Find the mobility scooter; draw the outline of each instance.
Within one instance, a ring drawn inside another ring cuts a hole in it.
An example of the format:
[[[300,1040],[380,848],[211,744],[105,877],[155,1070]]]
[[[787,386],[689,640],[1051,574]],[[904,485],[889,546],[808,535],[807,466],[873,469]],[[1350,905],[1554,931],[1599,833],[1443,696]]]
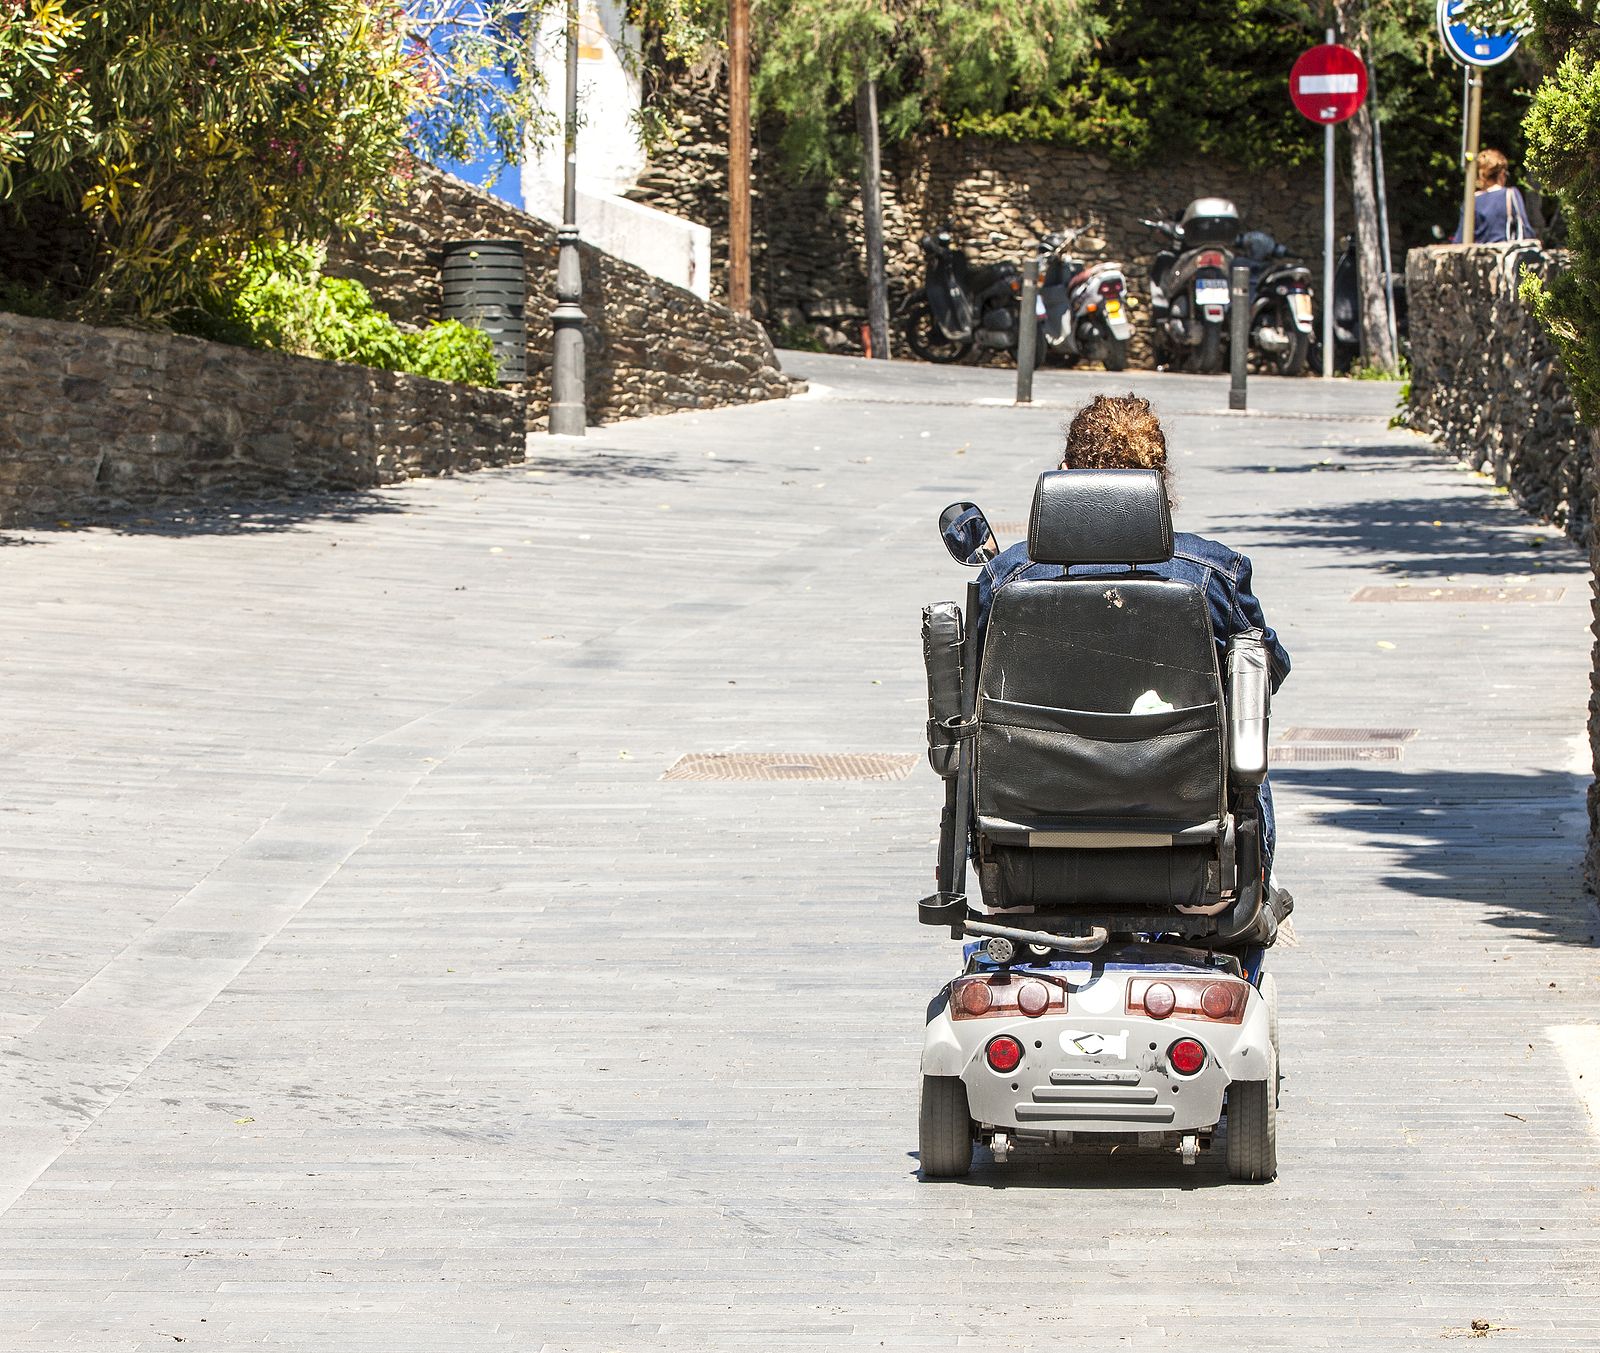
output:
[[[1257,630],[1233,636],[1221,657],[1203,590],[1138,567],[1172,557],[1170,505],[1156,470],[1060,470],[1040,477],[1027,530],[1030,559],[1060,568],[1060,576],[1014,579],[994,591],[984,633],[978,634],[979,586],[968,585],[966,609],[944,602],[923,611],[930,761],[946,783],[935,893],[919,902],[919,919],[966,941],[964,967],[929,1006],[922,1060],[920,1163],[926,1180],[966,1175],[980,1144],[1000,1163],[1013,1152],[1114,1145],[1175,1148],[1188,1165],[1222,1132],[1230,1176],[1259,1182],[1275,1177],[1278,1050],[1275,986],[1261,962],[1277,931],[1277,899],[1263,871],[1259,790],[1266,774],[1270,688],[1267,652]],[[941,514],[941,536],[960,563],[983,566],[997,553],[990,526],[973,503],[956,503]],[[978,876],[979,900],[967,897],[969,859]]]

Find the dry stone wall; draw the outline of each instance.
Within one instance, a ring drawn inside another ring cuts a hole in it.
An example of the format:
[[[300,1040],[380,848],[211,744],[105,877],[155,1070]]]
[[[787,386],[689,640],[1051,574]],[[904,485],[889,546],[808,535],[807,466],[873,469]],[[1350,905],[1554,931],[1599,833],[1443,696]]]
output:
[[[1449,451],[1494,477],[1530,511],[1584,542],[1589,538],[1594,488],[1589,482],[1592,449],[1590,432],[1579,424],[1554,345],[1516,294],[1522,269],[1562,267],[1564,255],[1534,253],[1521,246],[1437,246],[1410,251],[1406,268],[1412,375],[1407,416],[1411,427],[1437,437]]]
[[[1180,211],[1191,199],[1209,194],[1231,197],[1248,226],[1266,229],[1318,271],[1322,245],[1322,188],[1319,168],[1246,171],[1213,159],[1190,158],[1129,170],[1097,154],[1050,145],[938,137],[887,148],[883,189],[891,308],[900,315],[922,286],[925,269],[918,239],[948,221],[976,261],[1023,258],[1041,234],[1093,219],[1099,228],[1084,240],[1087,257],[1119,260],[1128,270],[1136,335],[1132,358],[1148,364],[1148,269],[1163,240],[1138,220]],[[775,132],[768,126],[758,134],[754,172],[752,287],[762,316],[779,342],[814,341],[835,352],[860,351],[866,291],[860,194],[854,182],[795,184],[778,171]],[[698,79],[683,76],[665,96],[681,131],[674,144],[657,149],[630,197],[712,228],[713,287],[723,295],[727,249],[725,88],[715,71]]]
[[[202,495],[356,489],[523,460],[525,444],[523,398],[515,391],[460,385],[358,366],[244,349],[186,337],[0,315],[0,524],[83,515]]]
[[[708,408],[787,396],[795,385],[781,370],[763,326],[588,246],[581,246],[588,413],[592,424],[692,408]],[[438,170],[424,169],[404,201],[394,205],[381,231],[334,245],[328,271],[362,281],[383,309],[403,325],[418,326],[442,317],[441,265],[446,242],[475,239],[516,239],[524,243],[528,274],[526,313],[528,354],[527,410],[530,430],[547,426],[557,236],[552,226]]]
[[[1412,370],[1407,419],[1413,428],[1436,436],[1447,450],[1493,477],[1532,513],[1557,525],[1587,549],[1596,579],[1600,577],[1600,541],[1594,528],[1596,494],[1600,491],[1600,460],[1594,431],[1579,422],[1556,349],[1517,295],[1523,268],[1548,269],[1565,265],[1563,253],[1542,254],[1517,245],[1438,246],[1410,251],[1406,263]],[[1595,651],[1588,724],[1593,764],[1600,771],[1600,598],[1597,594],[1591,614]],[[1600,783],[1591,783],[1588,793],[1589,835],[1586,875],[1590,891],[1600,891]]]

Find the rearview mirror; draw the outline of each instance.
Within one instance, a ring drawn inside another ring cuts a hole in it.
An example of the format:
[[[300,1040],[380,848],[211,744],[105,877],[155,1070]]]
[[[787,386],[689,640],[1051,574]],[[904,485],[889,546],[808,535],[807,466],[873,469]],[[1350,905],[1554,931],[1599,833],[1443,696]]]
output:
[[[957,562],[967,566],[981,566],[996,557],[999,552],[995,537],[982,511],[973,502],[961,501],[950,505],[941,512],[939,520],[940,535],[948,551]]]

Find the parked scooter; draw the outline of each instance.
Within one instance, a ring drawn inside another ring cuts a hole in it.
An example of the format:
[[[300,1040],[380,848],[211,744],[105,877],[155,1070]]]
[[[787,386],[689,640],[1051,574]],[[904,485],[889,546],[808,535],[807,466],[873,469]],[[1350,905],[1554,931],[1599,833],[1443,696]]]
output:
[[[1282,376],[1306,375],[1313,338],[1314,313],[1310,270],[1301,262],[1286,259],[1287,249],[1264,230],[1251,230],[1237,237],[1238,252],[1250,265],[1252,284],[1250,348],[1270,370]]]
[[[1220,198],[1202,198],[1189,202],[1179,221],[1140,218],[1142,224],[1165,235],[1176,247],[1159,251],[1150,268],[1152,318],[1157,360],[1192,372],[1212,373],[1222,371],[1226,359],[1230,255],[1241,224],[1233,202]]]
[[[1334,370],[1348,372],[1362,353],[1360,325],[1359,266],[1354,234],[1343,237],[1341,251],[1335,263],[1333,324],[1334,332]],[[1397,333],[1403,345],[1408,336],[1408,309],[1404,272],[1394,273],[1393,280]],[[1320,311],[1315,316],[1310,358],[1313,369],[1321,370],[1322,317]]]
[[[1121,265],[1110,261],[1082,264],[1071,255],[1072,245],[1091,228],[1092,222],[1074,229],[1049,235],[1038,245],[1044,264],[1036,308],[1047,350],[1070,364],[1081,359],[1100,362],[1109,372],[1126,369],[1132,329],[1127,316],[1126,277]]]
[[[923,293],[913,304],[905,322],[908,346],[921,359],[936,363],[955,363],[969,355],[975,346],[1001,351],[1016,350],[1022,269],[1011,261],[974,266],[947,226],[918,242],[929,262]],[[990,243],[999,243],[1003,237],[996,233],[990,235]]]

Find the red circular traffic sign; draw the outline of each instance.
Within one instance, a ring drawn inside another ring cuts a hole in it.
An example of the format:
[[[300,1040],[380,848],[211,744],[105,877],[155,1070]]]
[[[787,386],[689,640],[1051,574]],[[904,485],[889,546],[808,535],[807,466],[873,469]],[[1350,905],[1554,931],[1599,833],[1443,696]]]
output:
[[[1313,122],[1329,125],[1341,122],[1353,115],[1365,98],[1368,84],[1366,67],[1357,52],[1338,44],[1324,44],[1309,49],[1298,58],[1290,73],[1290,95],[1296,109]]]

